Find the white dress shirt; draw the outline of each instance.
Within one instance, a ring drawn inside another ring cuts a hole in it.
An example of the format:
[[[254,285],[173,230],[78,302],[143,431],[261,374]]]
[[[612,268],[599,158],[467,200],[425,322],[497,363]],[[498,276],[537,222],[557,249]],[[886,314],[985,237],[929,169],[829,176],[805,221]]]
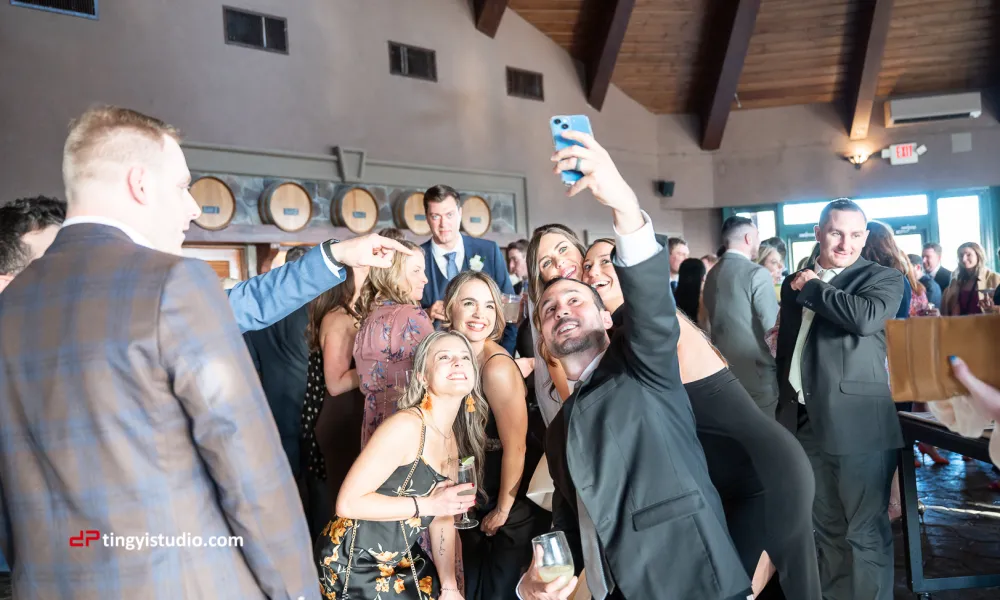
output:
[[[641,263],[664,249],[656,240],[652,224],[648,214],[643,211],[644,225],[638,230],[630,234],[621,234],[615,227],[616,249],[615,265],[626,267]],[[584,556],[599,556],[599,542],[594,523],[578,496],[577,505],[580,524],[581,543],[584,548]],[[579,383],[587,381],[599,365],[606,351],[597,355],[581,374],[579,380],[569,380],[568,383],[571,394]],[[605,585],[603,579],[603,565],[591,565],[592,569],[601,569],[601,572],[586,578],[594,598],[600,600],[605,597],[595,591],[595,585]],[[549,400],[548,384],[544,384],[545,390],[543,394],[537,394],[537,399],[542,410],[543,416],[554,408],[558,412],[558,404],[546,406],[547,401],[554,404],[555,400]],[[536,368],[536,387],[540,379],[548,379],[548,372],[544,365],[539,372]],[[555,414],[545,419],[547,425]],[[532,334],[537,338],[538,332],[533,329]],[[520,599],[519,588],[516,592]],[[538,376],[544,373],[544,377]]]
[[[136,244],[148,248],[157,250],[148,239],[133,228],[124,223],[117,220],[105,217],[95,216],[80,216],[67,219],[61,224],[61,229],[70,226],[78,224],[96,224],[108,226],[118,229],[124,233]],[[336,264],[328,258],[326,252],[321,252],[324,262],[333,274],[340,276],[341,272],[342,266]]]
[[[816,313],[810,309],[803,307],[800,327],[789,367],[788,383],[797,391],[799,403],[805,404],[802,381],[801,363],[803,350]],[[843,271],[843,267],[831,269],[820,270],[817,274],[822,281],[828,282]]]
[[[446,249],[438,245],[431,239],[431,249],[434,260],[439,269],[446,279],[448,275],[446,254],[453,252],[455,253],[455,263],[457,267],[457,271],[461,273],[463,269],[464,257],[464,241],[461,235],[459,235],[454,249]]]

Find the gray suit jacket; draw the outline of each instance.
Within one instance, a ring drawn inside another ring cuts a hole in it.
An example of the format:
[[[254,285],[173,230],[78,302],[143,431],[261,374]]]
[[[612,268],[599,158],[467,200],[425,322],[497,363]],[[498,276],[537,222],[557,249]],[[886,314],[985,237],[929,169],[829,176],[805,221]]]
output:
[[[772,277],[767,269],[740,255],[726,253],[708,274],[705,283],[703,301],[710,320],[710,335],[713,343],[724,355],[734,375],[762,408],[775,404],[779,400],[775,362],[765,342],[765,333],[774,326],[779,308]]]
[[[810,420],[824,450],[835,455],[875,452],[903,447],[903,441],[899,422],[889,388],[886,355],[885,321],[894,317],[900,305],[904,287],[902,273],[860,258],[827,283],[817,279],[809,282],[798,292],[791,288],[792,274],[783,283],[777,357],[780,379],[780,399],[778,419],[795,434],[797,427],[798,395],[788,381],[789,366],[800,327],[803,307],[814,310],[815,316],[803,349],[801,369],[804,397]]]

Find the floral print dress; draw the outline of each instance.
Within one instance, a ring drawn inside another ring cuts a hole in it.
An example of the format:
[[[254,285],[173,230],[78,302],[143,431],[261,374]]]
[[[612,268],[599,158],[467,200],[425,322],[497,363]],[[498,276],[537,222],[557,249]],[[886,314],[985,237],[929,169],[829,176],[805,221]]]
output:
[[[361,435],[361,448],[365,446],[377,427],[397,410],[397,403],[404,391],[406,383],[404,373],[412,369],[414,351],[419,343],[434,330],[431,320],[420,306],[385,302],[379,306],[362,322],[355,343],[354,356],[362,393],[365,397],[364,418]]]
[[[433,600],[440,595],[440,582],[434,565],[419,544],[419,540],[435,517],[422,517],[398,521],[371,521],[336,518],[323,529],[315,547],[315,556],[319,567],[321,595],[328,600],[347,598],[354,600],[383,600],[392,599]],[[427,497],[439,483],[447,479],[427,464],[422,457],[426,427],[424,426],[418,455],[413,464],[399,466],[378,489],[377,493],[387,496]]]

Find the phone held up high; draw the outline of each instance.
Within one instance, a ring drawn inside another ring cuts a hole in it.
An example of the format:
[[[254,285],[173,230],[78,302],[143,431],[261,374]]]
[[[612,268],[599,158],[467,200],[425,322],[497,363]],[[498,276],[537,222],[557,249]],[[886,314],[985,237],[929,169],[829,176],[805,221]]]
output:
[[[582,132],[594,136],[589,119],[586,115],[559,115],[550,118],[550,128],[552,135],[555,149],[557,152],[572,145],[582,145],[577,142],[564,138],[562,132],[570,130]],[[582,178],[583,174],[579,171],[573,170],[561,171],[562,180],[567,187],[571,186]]]

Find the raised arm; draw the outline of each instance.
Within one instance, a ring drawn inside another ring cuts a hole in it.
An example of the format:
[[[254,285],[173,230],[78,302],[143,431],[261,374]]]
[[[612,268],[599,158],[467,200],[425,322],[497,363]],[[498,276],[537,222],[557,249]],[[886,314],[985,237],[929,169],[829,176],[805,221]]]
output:
[[[585,176],[575,183],[568,193],[572,197],[587,188],[600,203],[612,209],[616,242],[614,263],[625,300],[621,339],[630,369],[646,384],[670,387],[681,386],[676,359],[676,345],[680,334],[672,291],[664,282],[670,281],[669,257],[657,240],[649,216],[641,210],[636,195],[621,176],[607,151],[590,136],[582,132],[568,131],[562,133],[563,137],[579,142],[583,146],[573,145],[556,153],[552,158],[556,163],[556,172],[578,168]]]
[[[217,278],[205,262],[189,258],[173,266],[161,296],[159,320],[157,324],[160,360],[174,393],[190,420],[191,436],[212,479],[223,512],[233,533],[243,537],[243,556],[267,597],[277,599],[317,598],[316,571],[311,565],[311,542],[299,496],[269,408],[230,309],[217,285]]]
[[[851,333],[862,336],[873,335],[884,328],[886,320],[893,318],[899,309],[904,287],[902,273],[893,269],[881,269],[855,294],[846,293],[819,279],[813,279],[807,282],[799,293],[797,299],[799,304],[814,311],[818,315],[836,324]]]
[[[413,251],[393,240],[372,234],[340,242],[332,239],[315,247],[298,260],[238,284],[228,292],[231,307],[241,331],[262,329],[282,319],[323,292],[342,282],[346,277],[345,267],[365,266],[386,268],[390,266],[395,252],[412,255]]]
[[[229,291],[229,301],[241,331],[246,331],[262,329],[278,321],[324,292],[342,282],[346,276],[344,267],[333,262],[321,244],[303,255],[300,259],[239,283]]]

